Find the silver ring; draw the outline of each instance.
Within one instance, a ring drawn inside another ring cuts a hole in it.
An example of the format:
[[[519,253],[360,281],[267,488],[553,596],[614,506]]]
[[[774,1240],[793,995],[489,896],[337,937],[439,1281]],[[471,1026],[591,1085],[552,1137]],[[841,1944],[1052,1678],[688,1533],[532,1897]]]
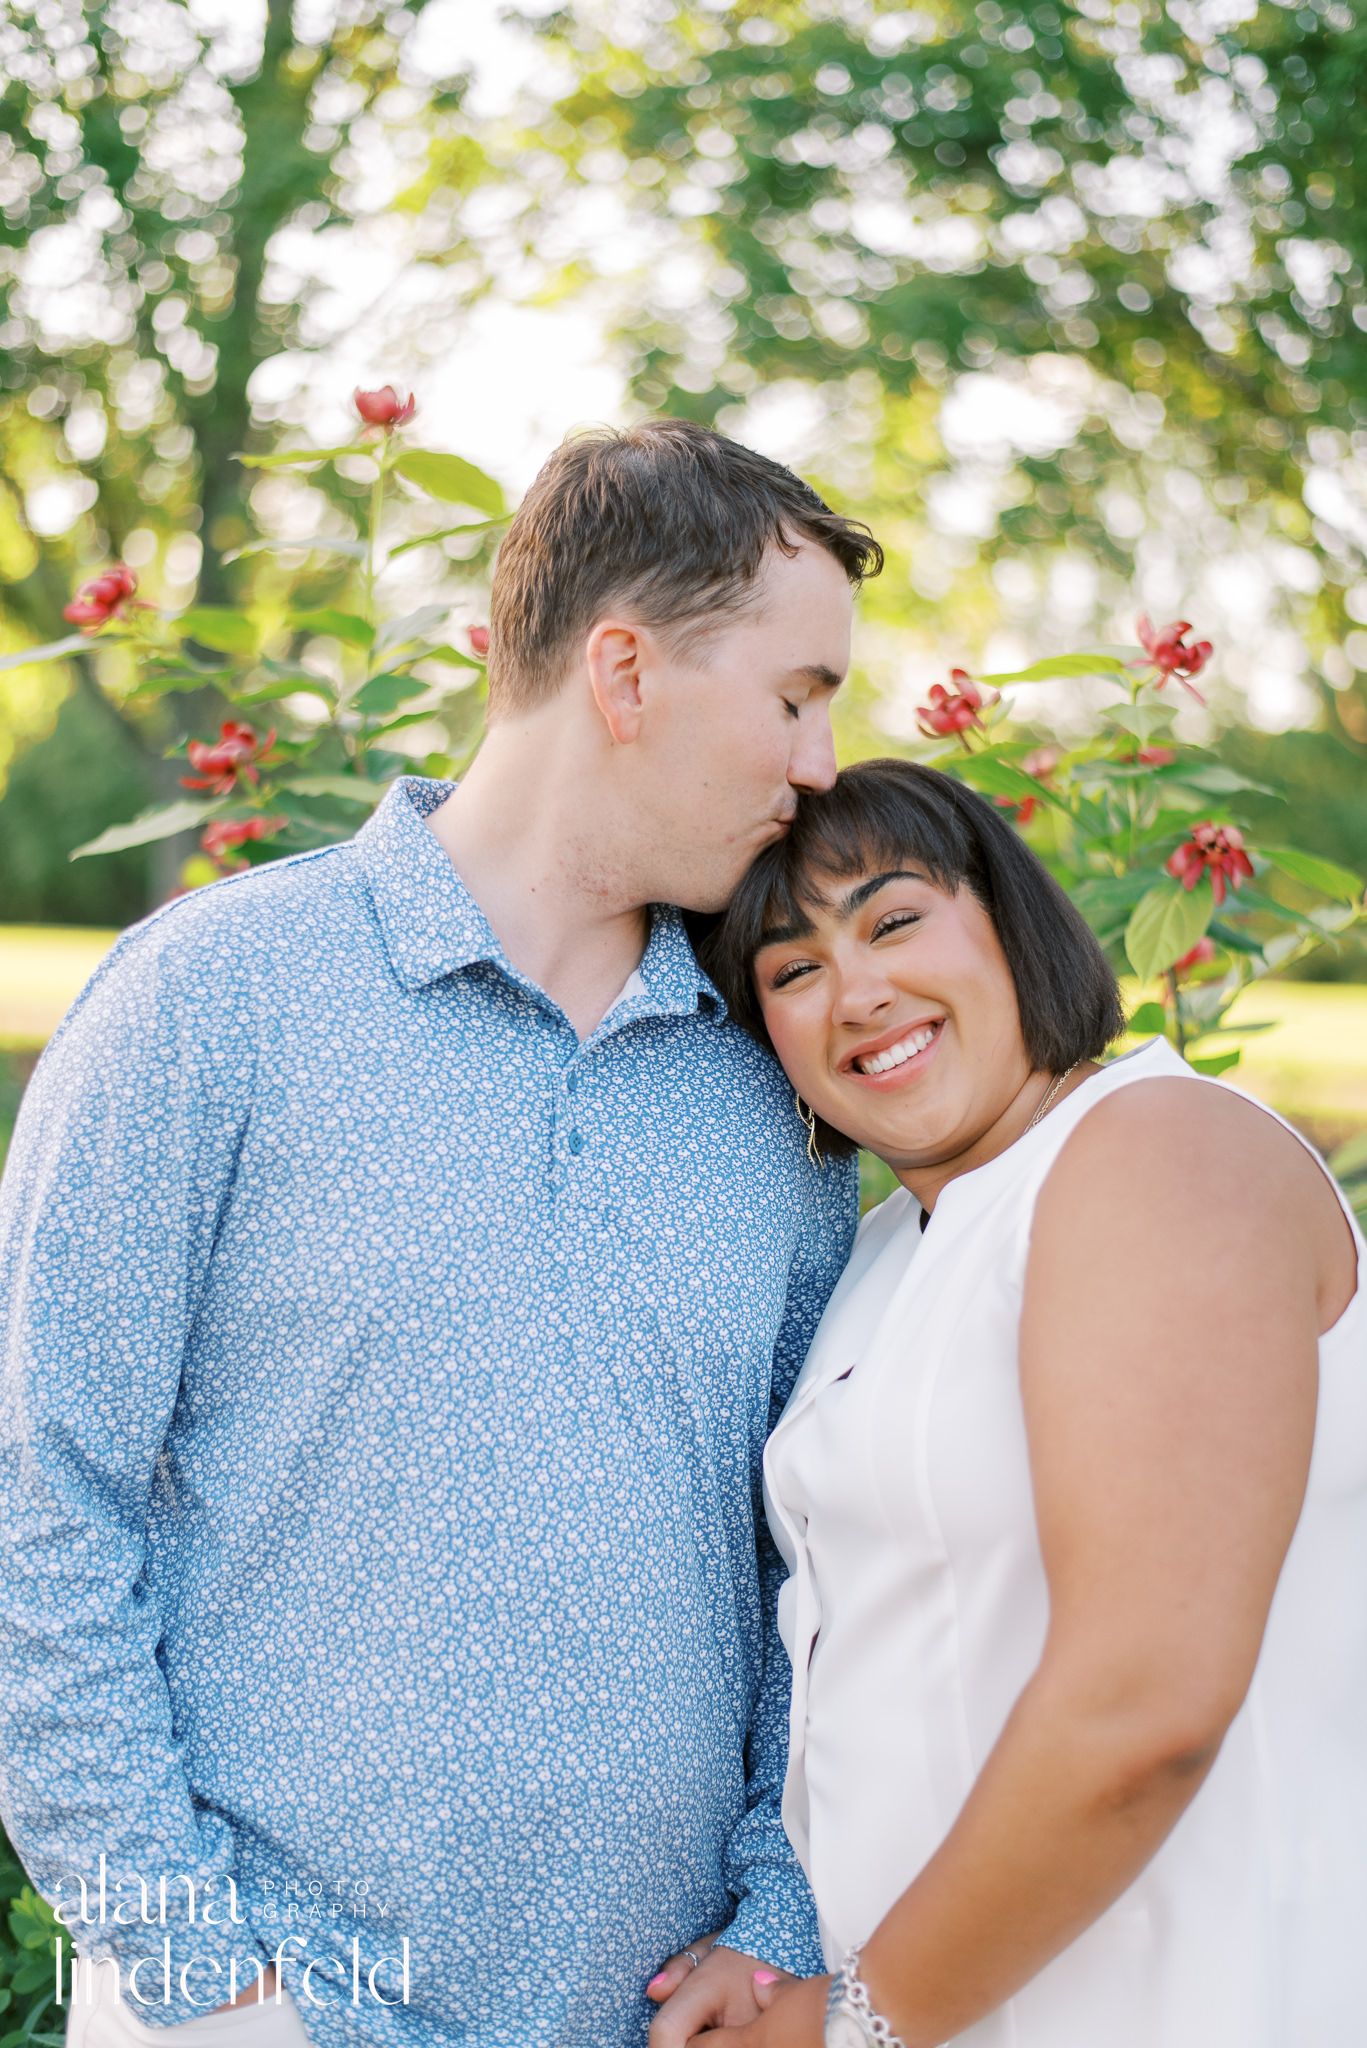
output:
[[[700,1960],[690,1948],[680,1952],[689,1959],[695,1969],[700,1968]]]

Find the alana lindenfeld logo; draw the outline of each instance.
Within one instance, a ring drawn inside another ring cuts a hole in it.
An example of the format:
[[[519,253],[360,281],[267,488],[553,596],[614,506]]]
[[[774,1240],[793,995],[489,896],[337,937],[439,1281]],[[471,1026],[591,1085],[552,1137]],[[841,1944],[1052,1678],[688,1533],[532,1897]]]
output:
[[[387,1909],[361,1881],[346,1888],[339,1879],[330,1891],[319,1881],[265,1881],[261,1901],[252,1901],[251,1927],[241,1907],[235,1879],[225,1877],[226,1903],[211,1878],[198,1887],[187,1876],[161,1877],[151,1892],[146,1879],[110,1882],[103,1853],[95,1886],[76,1878],[80,1906],[59,1882],[48,1904],[81,1953],[71,1956],[68,1979],[60,1937],[53,1943],[56,2004],[97,2001],[95,1970],[112,1971],[114,1993],[142,2006],[173,2004],[175,1982],[185,2003],[210,2011],[232,2002],[255,1981],[258,2002],[281,2002],[284,1990],[316,2007],[348,2000],[352,2004],[408,2005],[410,1998],[410,1945],[407,1936],[398,1940],[399,1953],[365,1958],[360,1934],[306,1961],[309,1932],[285,1932],[272,1954],[264,1954],[255,1929],[260,1920],[341,1928],[343,1923],[387,1919]],[[208,1953],[202,1933],[194,1939],[194,1955],[177,1965],[171,1932],[163,1936],[159,1950],[139,1956],[123,1970],[108,1950],[111,1936],[85,1934],[92,1928],[165,1928],[181,1919],[189,1926],[223,1929],[223,1955]],[[368,1947],[392,1946],[393,1936],[379,1935]],[[274,1970],[274,1992],[266,1989],[269,1970]],[[349,1963],[349,1987],[341,1971]],[[323,1982],[311,1982],[316,1969]]]

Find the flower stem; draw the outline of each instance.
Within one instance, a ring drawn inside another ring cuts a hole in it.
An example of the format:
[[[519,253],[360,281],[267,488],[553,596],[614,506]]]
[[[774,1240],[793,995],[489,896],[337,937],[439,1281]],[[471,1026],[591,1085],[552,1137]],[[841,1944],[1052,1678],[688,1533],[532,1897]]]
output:
[[[1186,1038],[1181,1017],[1179,986],[1175,969],[1169,968],[1165,977],[1172,995],[1176,1046],[1181,1057],[1186,1059]]]
[[[375,551],[382,517],[389,452],[388,437],[382,448],[376,452],[377,472],[371,492],[362,613],[367,622],[373,625],[373,601],[376,572]]]
[[[390,451],[390,439],[387,431],[382,445],[375,453],[377,472],[371,491],[365,563],[362,615],[368,624],[374,625],[374,589],[376,574],[376,547],[382,519],[387,471]],[[354,744],[353,759],[357,772],[364,775],[366,760],[366,721],[363,714],[359,732]],[[369,659],[367,654],[363,659],[363,667],[368,675]]]

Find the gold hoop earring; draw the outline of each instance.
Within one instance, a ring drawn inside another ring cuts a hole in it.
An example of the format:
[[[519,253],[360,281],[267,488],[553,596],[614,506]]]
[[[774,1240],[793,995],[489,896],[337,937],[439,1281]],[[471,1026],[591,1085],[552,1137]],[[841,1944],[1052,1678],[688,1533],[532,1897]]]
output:
[[[800,1120],[807,1130],[808,1138],[806,1150],[809,1161],[818,1168],[824,1167],[825,1160],[817,1144],[815,1112],[804,1101],[795,1090],[794,1099],[795,1107]]]

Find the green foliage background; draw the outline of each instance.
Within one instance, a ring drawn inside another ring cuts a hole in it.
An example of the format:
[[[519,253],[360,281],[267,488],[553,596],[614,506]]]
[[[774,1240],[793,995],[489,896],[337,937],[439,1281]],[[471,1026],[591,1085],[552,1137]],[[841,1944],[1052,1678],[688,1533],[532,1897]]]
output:
[[[274,424],[251,406],[252,376],[280,352],[316,349],[307,296],[275,275],[280,234],[346,232],[365,216],[356,152],[400,136],[411,175],[397,181],[385,219],[441,285],[448,356],[465,309],[516,266],[522,291],[549,302],[587,293],[608,309],[639,406],[743,425],[747,403],[783,384],[818,396],[830,425],[816,479],[891,542],[891,571],[867,596],[868,646],[976,649],[1005,616],[999,569],[1021,567],[1042,594],[1062,553],[1094,564],[1103,608],[1127,602],[1144,537],[1167,522],[1194,555],[1272,537],[1304,553],[1315,575],[1282,601],[1311,654],[1317,730],[1229,735],[1225,758],[1289,800],[1248,799],[1255,826],[1359,870],[1367,865],[1367,686],[1349,651],[1367,616],[1367,180],[1356,129],[1367,83],[1367,18],[1343,0],[1251,0],[1241,21],[1198,0],[923,0],[740,0],[732,6],[579,0],[533,22],[568,81],[550,100],[489,121],[469,115],[464,78],[417,78],[404,47],[425,6],[341,0],[328,18],[267,0],[260,50],[236,70],[182,0],[11,0],[0,17],[0,653],[58,638],[73,585],[140,537],[143,590],[160,603],[274,604],[286,588],[270,557],[225,561],[253,530],[252,479],[232,455],[272,444]],[[123,925],[166,895],[189,846],[172,842],[70,864],[72,848],[178,791],[183,738],[210,733],[226,708],[211,685],[148,700],[114,648],[0,675],[0,920]],[[1042,375],[1086,396],[1070,442],[1005,463],[991,532],[951,544],[929,514],[935,487],[957,471],[940,412],[958,377],[990,371],[1035,391]],[[0,1839],[0,2048],[52,2035],[50,1926]],[[34,310],[23,263],[34,247],[65,250],[70,282],[95,306],[81,340],[62,341]],[[577,237],[578,205],[606,188],[624,202],[637,253],[625,267]],[[845,755],[885,749],[873,659],[841,712]],[[355,535],[362,482],[330,468],[307,480],[337,536]],[[290,602],[324,608],[344,591],[346,563],[315,556]],[[425,556],[434,592],[488,570],[483,543]],[[80,490],[85,510],[57,534],[33,522],[34,495],[53,482]],[[1044,595],[1011,616],[1042,653],[1065,643]],[[1299,971],[1367,975],[1363,946],[1352,939]],[[471,204],[492,185],[511,202],[494,237]],[[18,1100],[19,1070],[0,1071],[0,1138]],[[1129,529],[1108,509],[1123,500],[1141,509]]]
[[[34,1893],[6,1838],[0,1832],[0,2048],[59,2048],[65,2037],[65,2016],[56,2008],[54,1941],[62,1941],[64,1968],[69,1973],[72,1947],[47,1905]]]
[[[1319,730],[1294,742],[1309,807],[1289,833],[1349,863],[1362,857],[1367,718],[1359,613],[1367,611],[1367,378],[1363,171],[1353,129],[1367,74],[1367,23],[1342,0],[1251,4],[1241,22],[1201,0],[1079,0],[1079,4],[757,0],[721,7],[646,0],[580,0],[528,24],[560,61],[564,89],[498,119],[467,114],[465,78],[419,78],[404,47],[424,8],[345,0],[323,26],[269,0],[259,55],[236,67],[180,0],[122,6],[17,0],[0,30],[0,650],[54,638],[73,583],[138,537],[144,590],[165,603],[262,601],[276,586],[270,560],[223,561],[249,535],[251,478],[230,458],[271,438],[248,397],[253,373],[280,352],[317,349],[308,286],[281,283],[279,234],[343,234],[368,217],[357,153],[401,141],[403,171],[382,211],[415,262],[440,281],[437,355],[456,346],[464,308],[503,287],[546,301],[588,293],[609,313],[639,404],[744,426],[746,404],[779,386],[815,394],[830,424],[816,478],[891,541],[892,570],[865,598],[868,675],[843,716],[846,755],[888,745],[876,700],[905,644],[971,657],[1004,621],[1045,652],[1080,632],[1051,612],[1050,575],[1061,556],[1095,566],[1101,610],[1124,611],[1149,537],[1164,530],[1193,560],[1275,540],[1314,565],[1278,602],[1310,651]],[[0,676],[1,918],[124,922],[167,893],[188,845],[128,854],[96,876],[66,863],[71,844],[177,790],[170,750],[223,714],[211,690],[135,705],[116,653]],[[1067,387],[1080,408],[1073,440],[1044,453],[1016,447],[1001,472],[991,533],[946,537],[931,512],[936,487],[960,474],[939,419],[957,377],[989,371],[1031,392]],[[22,252],[74,234],[95,313],[81,341],[53,340],[24,281]],[[579,234],[577,208],[610,187],[635,239],[630,263]],[[36,532],[26,510],[36,487],[75,482],[91,502],[62,534]],[[355,530],[356,479],[314,472],[339,534]],[[310,603],[336,601],[341,567],[318,561]],[[432,582],[488,559],[457,551],[431,561]],[[1002,565],[1039,594],[1007,605]],[[478,206],[492,185],[503,208],[494,234]]]

